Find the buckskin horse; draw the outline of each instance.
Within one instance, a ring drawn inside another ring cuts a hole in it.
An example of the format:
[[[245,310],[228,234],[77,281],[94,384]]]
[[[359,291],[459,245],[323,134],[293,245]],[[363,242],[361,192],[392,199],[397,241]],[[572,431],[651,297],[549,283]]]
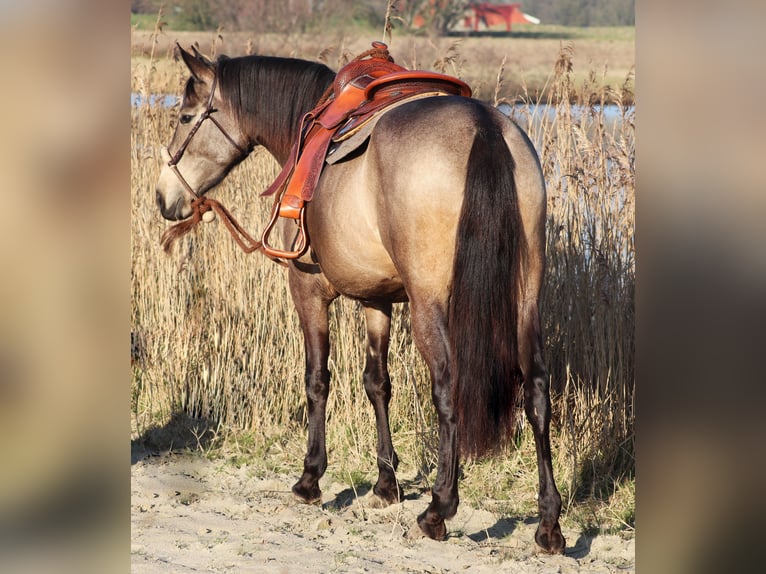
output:
[[[561,498],[554,482],[549,434],[551,411],[548,375],[543,361],[539,301],[545,263],[546,191],[538,157],[527,135],[512,121],[490,105],[463,95],[432,95],[403,103],[381,115],[364,144],[343,160],[323,167],[310,201],[305,204],[305,232],[310,243],[288,262],[289,287],[304,336],[308,414],[308,445],[302,475],[291,490],[299,500],[310,504],[322,499],[319,482],[326,469],[325,416],[330,381],[328,307],[340,294],[358,301],[365,312],[367,345],[363,384],[376,416],[378,479],[372,492],[386,503],[401,501],[402,491],[394,475],[399,461],[392,443],[388,419],[391,386],[387,365],[392,303],[409,301],[413,340],[428,366],[438,421],[438,463],[430,504],[416,519],[421,531],[434,540],[446,539],[446,520],[457,514],[459,457],[477,457],[497,450],[512,434],[522,388],[524,408],[534,434],[539,475],[537,544],[548,553],[563,553],[566,544],[559,525]],[[288,58],[253,56],[208,60],[195,49],[190,53],[178,47],[190,74],[181,103],[177,128],[167,149],[156,192],[157,206],[167,220],[197,223],[206,195],[256,146],[264,146],[282,166],[289,163],[306,114],[331,90],[337,75],[323,64]],[[294,219],[278,218],[283,245],[295,246],[301,232]]]

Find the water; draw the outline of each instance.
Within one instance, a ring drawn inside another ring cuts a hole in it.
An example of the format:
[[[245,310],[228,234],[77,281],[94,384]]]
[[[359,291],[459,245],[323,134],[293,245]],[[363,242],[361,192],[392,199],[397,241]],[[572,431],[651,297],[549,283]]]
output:
[[[525,115],[527,110],[532,117],[538,117],[544,115],[549,117],[555,115],[557,108],[546,104],[534,105],[501,103],[497,108],[510,117],[514,114],[517,118]],[[180,102],[179,96],[168,94],[151,94],[148,99],[149,106],[160,105],[169,108]],[[618,121],[622,119],[622,111],[620,107],[615,105],[605,105],[603,109],[604,118],[607,122]],[[147,104],[147,99],[141,94],[135,93],[131,93],[131,107],[140,107]],[[584,113],[590,110],[590,107],[572,106],[573,117],[576,119]],[[596,112],[600,111],[600,105],[593,108]]]
[[[506,115],[520,121],[525,121],[527,117],[531,117],[534,122],[544,117],[551,121],[556,114],[558,109],[556,105],[540,104],[514,104],[502,103],[498,105],[498,109]],[[613,105],[597,106],[590,107],[573,105],[570,108],[573,120],[577,121],[581,119],[592,111],[596,114],[603,113],[603,118],[607,126],[621,122],[624,114],[625,116],[632,115],[635,110],[634,107],[630,107],[625,113],[620,106]]]
[[[131,93],[131,107],[140,107],[146,105],[154,106],[159,105],[168,108],[172,107],[181,101],[177,95],[161,94],[152,94],[147,98],[141,94],[135,93]]]

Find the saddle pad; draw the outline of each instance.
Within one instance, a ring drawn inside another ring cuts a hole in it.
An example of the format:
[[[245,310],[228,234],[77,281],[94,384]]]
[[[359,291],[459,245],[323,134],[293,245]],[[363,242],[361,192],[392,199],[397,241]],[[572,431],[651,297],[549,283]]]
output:
[[[415,94],[399,101],[387,107],[379,113],[376,113],[358,125],[345,132],[345,126],[338,131],[339,135],[333,136],[327,155],[325,159],[326,163],[331,165],[339,162],[355,151],[365,143],[370,136],[376,124],[385,113],[397,107],[416,100],[432,97],[447,96],[451,94],[439,91],[430,92]]]

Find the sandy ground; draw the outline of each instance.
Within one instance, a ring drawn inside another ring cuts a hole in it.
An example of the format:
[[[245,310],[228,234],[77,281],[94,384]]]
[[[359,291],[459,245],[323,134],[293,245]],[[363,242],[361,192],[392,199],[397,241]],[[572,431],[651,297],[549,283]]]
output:
[[[540,555],[533,540],[536,520],[506,518],[462,504],[456,517],[448,522],[449,538],[444,542],[406,536],[417,516],[428,504],[428,496],[411,494],[400,504],[376,509],[371,493],[356,493],[346,485],[323,478],[323,504],[310,506],[295,502],[289,489],[296,477],[278,475],[266,476],[246,466],[240,467],[187,455],[145,456],[134,456],[131,474],[132,573],[260,572],[281,574],[346,572],[403,573],[489,572],[530,573],[597,573],[634,572],[634,539],[625,540],[618,536],[584,537],[575,531],[564,529],[568,544],[565,556]]]

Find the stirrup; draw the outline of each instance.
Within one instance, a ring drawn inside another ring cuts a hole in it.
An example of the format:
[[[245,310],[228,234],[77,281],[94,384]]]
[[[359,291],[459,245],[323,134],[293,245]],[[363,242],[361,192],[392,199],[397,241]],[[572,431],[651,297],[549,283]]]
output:
[[[268,238],[276,223],[280,216],[280,202],[276,201],[273,208],[271,218],[268,224],[264,230],[261,239],[262,249],[265,254],[273,258],[292,259],[297,259],[305,253],[308,247],[308,237],[305,224],[305,205],[301,205],[296,220],[298,224],[298,232],[297,243],[295,249],[290,251],[283,250],[273,247],[268,244]]]

